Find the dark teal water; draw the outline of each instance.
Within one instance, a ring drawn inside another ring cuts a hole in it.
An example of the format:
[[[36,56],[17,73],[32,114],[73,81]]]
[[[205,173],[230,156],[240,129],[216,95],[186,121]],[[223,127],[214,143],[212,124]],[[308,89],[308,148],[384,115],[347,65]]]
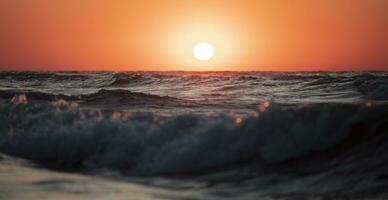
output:
[[[388,74],[381,72],[348,72],[344,73],[310,72],[291,73],[227,72],[131,72],[125,73],[101,72],[1,72],[0,80],[0,153],[29,160],[49,169],[85,173],[89,176],[101,175],[130,184],[137,184],[164,189],[176,194],[191,194],[186,198],[180,195],[175,199],[255,199],[259,198],[298,199],[310,197],[334,199],[339,198],[352,199],[385,196],[388,182],[388,153]]]

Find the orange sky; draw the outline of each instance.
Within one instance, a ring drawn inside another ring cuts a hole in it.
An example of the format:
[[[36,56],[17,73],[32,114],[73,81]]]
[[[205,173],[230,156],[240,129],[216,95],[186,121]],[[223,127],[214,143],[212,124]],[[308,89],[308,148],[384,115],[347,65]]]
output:
[[[0,0],[0,70],[266,70],[388,70],[388,0],[135,0]],[[215,57],[207,62],[194,60],[192,49],[195,43],[202,41],[210,42],[215,47]]]

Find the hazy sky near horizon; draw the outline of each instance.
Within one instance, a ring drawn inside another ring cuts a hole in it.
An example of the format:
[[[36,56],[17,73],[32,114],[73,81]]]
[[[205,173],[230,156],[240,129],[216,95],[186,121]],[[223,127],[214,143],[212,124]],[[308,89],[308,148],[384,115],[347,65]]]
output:
[[[388,70],[388,0],[197,0],[13,0],[0,0],[0,70],[263,70],[267,71],[276,70],[286,71],[297,70]],[[211,43],[215,50],[215,56],[209,61],[199,61],[194,58],[192,51],[194,44],[204,41]]]

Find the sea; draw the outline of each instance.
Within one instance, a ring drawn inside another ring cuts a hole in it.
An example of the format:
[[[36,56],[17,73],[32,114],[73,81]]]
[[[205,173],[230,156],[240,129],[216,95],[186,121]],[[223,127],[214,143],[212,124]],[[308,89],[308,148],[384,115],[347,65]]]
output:
[[[109,71],[87,72],[70,71],[62,72],[46,72],[2,71],[0,75],[0,199],[9,200],[60,199],[128,200],[218,200],[231,199],[254,200],[329,200],[388,199],[388,72],[235,72],[231,71],[209,72],[113,72]]]

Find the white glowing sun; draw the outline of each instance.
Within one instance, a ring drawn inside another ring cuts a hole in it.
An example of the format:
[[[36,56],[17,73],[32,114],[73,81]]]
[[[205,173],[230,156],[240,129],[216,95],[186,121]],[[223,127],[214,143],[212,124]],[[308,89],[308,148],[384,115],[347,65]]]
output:
[[[213,46],[209,43],[205,42],[200,42],[195,45],[193,49],[193,53],[195,58],[201,61],[207,61],[211,59],[214,55],[214,50]]]

